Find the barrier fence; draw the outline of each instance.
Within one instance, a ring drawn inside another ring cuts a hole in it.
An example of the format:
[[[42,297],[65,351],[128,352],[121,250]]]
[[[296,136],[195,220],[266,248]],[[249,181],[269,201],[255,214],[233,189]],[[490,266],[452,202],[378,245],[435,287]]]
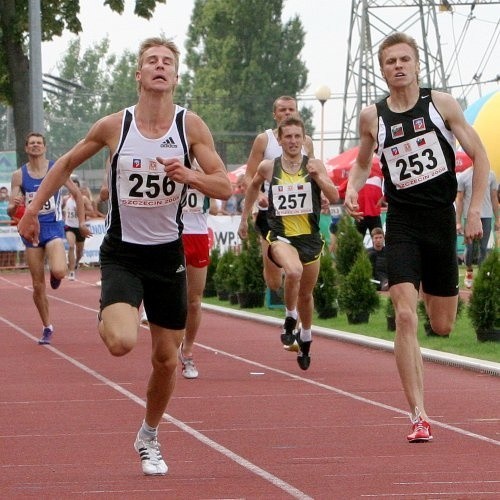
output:
[[[223,252],[229,248],[240,249],[241,241],[237,233],[240,220],[240,215],[228,216],[220,215],[216,216],[208,215],[208,221],[210,248],[217,247]],[[17,268],[26,267],[25,254],[25,248],[15,226],[5,225],[0,225],[0,269]],[[99,260],[99,249],[105,233],[104,219],[93,219],[86,222],[94,235],[85,241],[84,254],[81,262],[85,264],[97,264]],[[459,236],[457,240],[457,253],[459,257],[463,255],[464,248],[463,237]],[[365,240],[365,246],[371,246],[370,236],[366,235]],[[494,246],[494,235],[492,231],[489,247]]]
[[[219,247],[223,253],[228,247],[235,248],[240,247],[241,241],[237,233],[240,220],[240,216],[208,216],[209,238],[211,247]],[[15,226],[4,225],[0,225],[0,269],[21,268],[26,267],[25,254],[25,247],[21,239]],[[85,241],[84,253],[80,263],[87,264],[97,264],[99,261],[99,249],[105,234],[105,228],[104,219],[93,219],[87,221],[93,235]]]

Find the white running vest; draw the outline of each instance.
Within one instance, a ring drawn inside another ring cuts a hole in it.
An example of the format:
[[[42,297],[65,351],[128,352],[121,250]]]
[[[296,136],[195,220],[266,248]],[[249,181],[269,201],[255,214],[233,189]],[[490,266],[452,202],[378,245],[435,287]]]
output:
[[[168,158],[173,157],[182,157],[186,166],[191,167],[188,153],[189,149],[185,127],[185,109],[177,106],[171,127],[162,137],[155,139],[145,138],[137,128],[134,116],[135,105],[124,110],[121,135],[117,151],[113,155],[109,177],[110,207],[106,220],[107,233],[126,242],[144,245],[156,245],[174,241],[179,238],[183,228],[181,214],[186,194],[187,186],[170,180],[165,174],[163,165],[156,161],[156,157]]]

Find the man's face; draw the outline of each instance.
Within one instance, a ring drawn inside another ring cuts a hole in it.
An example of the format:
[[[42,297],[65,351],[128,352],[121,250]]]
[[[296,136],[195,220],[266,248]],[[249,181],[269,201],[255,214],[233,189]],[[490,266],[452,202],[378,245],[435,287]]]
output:
[[[30,136],[25,147],[26,153],[30,156],[43,156],[46,151],[46,147],[43,138],[38,136]]]
[[[282,120],[291,115],[297,113],[297,106],[295,100],[278,100],[275,107],[274,113],[274,117],[275,121],[279,124]]]
[[[163,46],[154,46],[146,50],[142,57],[142,65],[140,69],[136,71],[136,80],[139,82],[141,89],[164,91],[173,86],[177,85],[178,80],[175,57],[171,50]]]
[[[389,47],[384,50],[382,54],[382,61],[381,72],[389,87],[399,87],[406,86],[413,83],[418,83],[419,62],[416,58],[413,48],[405,43],[401,43]]]
[[[379,250],[383,248],[384,246],[384,236],[381,234],[375,234],[372,238],[373,247],[377,250]]]
[[[304,143],[304,135],[301,127],[297,125],[288,125],[283,127],[281,137],[279,137],[278,141],[286,155],[290,157],[296,156],[301,154],[301,149]]]
[[[2,187],[1,189],[0,187],[0,200],[2,200],[2,201],[8,198],[9,195],[8,190],[6,187]]]

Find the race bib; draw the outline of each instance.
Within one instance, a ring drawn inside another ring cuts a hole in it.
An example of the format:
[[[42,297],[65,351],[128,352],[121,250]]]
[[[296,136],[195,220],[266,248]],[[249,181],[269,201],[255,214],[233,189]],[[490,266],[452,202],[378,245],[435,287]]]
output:
[[[179,202],[183,185],[172,180],[165,174],[163,165],[155,159],[142,157],[124,156],[120,156],[118,160],[118,184],[119,202],[121,205],[138,207],[152,207],[165,206],[170,204]]]
[[[56,205],[54,196],[51,196],[44,204],[41,209],[40,208],[39,214],[45,214],[54,213]],[[25,195],[26,205],[28,206],[33,200],[36,194],[36,192],[26,192]]]
[[[187,192],[186,203],[183,208],[183,213],[203,213],[204,200],[205,196],[197,190],[192,188],[188,188]]]
[[[406,189],[426,182],[448,171],[444,154],[440,142],[434,130],[427,133],[390,147],[384,148],[383,153],[386,159],[392,182],[397,189]]]
[[[312,196],[311,183],[307,182],[302,184],[295,184],[273,185],[272,188],[272,198],[276,216],[297,215],[312,213]]]

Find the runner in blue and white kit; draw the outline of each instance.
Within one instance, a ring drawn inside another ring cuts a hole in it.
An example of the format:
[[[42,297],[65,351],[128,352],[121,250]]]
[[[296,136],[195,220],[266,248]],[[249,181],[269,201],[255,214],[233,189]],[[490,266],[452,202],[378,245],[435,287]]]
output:
[[[165,475],[168,468],[162,456],[157,439],[157,430],[175,386],[177,355],[184,333],[186,318],[186,270],[181,236],[183,227],[181,214],[188,184],[211,198],[226,199],[231,195],[231,186],[223,163],[216,152],[211,132],[200,117],[174,104],[173,93],[178,81],[179,51],[172,41],[159,37],[145,40],[140,46],[136,76],[140,96],[136,105],[105,117],[95,123],[82,141],[57,161],[19,224],[20,233],[28,239],[36,241],[38,237],[37,214],[44,202],[75,168],[105,147],[111,152],[111,163],[109,178],[109,208],[106,221],[107,233],[102,244],[100,258],[102,274],[101,307],[99,318],[99,332],[110,353],[116,356],[126,355],[137,343],[139,324],[138,307],[143,299],[149,321],[152,340],[152,372],[148,383],[145,419],[137,435],[134,446],[141,459],[143,473],[147,475]],[[195,158],[202,169],[195,171],[190,167]]]
[[[50,284],[53,289],[57,289],[67,272],[66,255],[64,245],[64,224],[61,207],[61,191],[58,189],[53,191],[38,212],[38,221],[40,225],[40,235],[36,245],[27,239],[22,238],[26,248],[26,257],[33,284],[33,299],[43,325],[42,336],[38,342],[41,345],[50,344],[54,331],[50,316],[49,304],[46,292],[44,267],[47,260],[50,274]],[[14,213],[18,204],[25,203],[28,207],[34,198],[44,178],[53,167],[54,163],[46,158],[46,144],[45,137],[41,134],[32,132],[26,137],[25,150],[29,161],[12,174],[11,189],[11,196],[8,209],[8,213]],[[78,188],[70,179],[64,184],[75,198],[76,217],[79,222],[83,237],[90,236],[90,231],[85,225],[85,216],[83,198]]]

